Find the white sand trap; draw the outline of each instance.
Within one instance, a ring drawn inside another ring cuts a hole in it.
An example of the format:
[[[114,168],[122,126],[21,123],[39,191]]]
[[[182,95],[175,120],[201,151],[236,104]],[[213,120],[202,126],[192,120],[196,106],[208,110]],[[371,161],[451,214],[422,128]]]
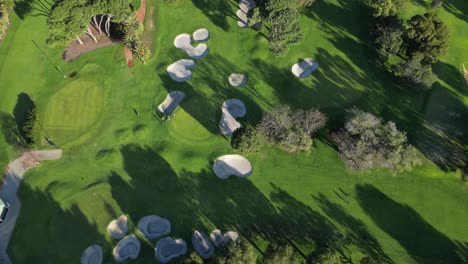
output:
[[[244,28],[248,28],[248,14],[250,10],[256,6],[256,5],[255,1],[251,0],[240,0],[239,3],[239,9],[236,13],[236,14],[238,18],[239,19],[237,23],[239,27]]]
[[[128,230],[128,221],[126,216],[125,215],[121,215],[116,219],[110,222],[110,223],[107,228],[107,230],[110,236],[115,239],[120,239],[124,237],[127,234]]]
[[[218,177],[222,179],[226,179],[232,175],[237,176],[243,178],[250,176],[253,171],[252,163],[244,157],[239,155],[225,155],[216,159],[213,165],[213,171]]]
[[[232,241],[234,242],[238,241],[240,237],[239,236],[237,232],[231,231],[226,232],[223,236],[222,232],[218,229],[211,231],[210,237],[213,243],[216,247],[221,247],[226,245],[230,242]]]
[[[81,264],[100,264],[102,263],[103,255],[102,248],[98,245],[95,244],[90,246],[82,253],[81,258]]]
[[[223,103],[221,119],[219,123],[219,127],[222,133],[227,136],[231,136],[233,132],[241,127],[241,125],[236,119],[236,118],[245,116],[246,112],[246,108],[244,104],[241,100],[237,99],[228,99]]]
[[[210,258],[214,253],[214,247],[207,236],[203,232],[195,231],[194,231],[192,235],[192,243],[195,250],[200,256],[204,259]]]
[[[192,60],[185,59],[181,59],[168,66],[167,71],[170,77],[174,80],[178,82],[184,82],[190,80],[192,77],[192,73],[190,69],[193,69],[196,65],[194,61]]]
[[[156,215],[149,215],[144,217],[138,222],[137,226],[140,232],[148,239],[153,239],[161,237],[166,235],[170,233],[171,231],[171,225],[170,221],[166,219]]]
[[[169,237],[164,237],[158,241],[155,247],[155,256],[156,260],[162,263],[166,263],[175,258],[183,255],[186,254],[187,250],[187,246],[186,242],[182,239],[175,239],[175,240]]]
[[[301,78],[305,78],[309,76],[313,71],[317,70],[319,66],[317,62],[310,58],[306,58],[302,62],[294,64],[292,67],[292,73],[297,77]]]
[[[210,36],[210,35],[209,31],[205,28],[201,28],[197,30],[193,33],[193,39],[198,42],[205,42],[209,40]]]
[[[182,91],[176,91],[169,92],[165,99],[163,103],[161,103],[158,107],[159,112],[163,114],[168,115],[174,112],[174,111],[182,101],[185,97],[185,93]]]
[[[196,47],[192,46],[192,42],[191,37],[189,34],[180,34],[175,38],[174,43],[175,47],[179,49],[183,50],[192,58],[198,60],[202,59],[206,56],[208,52],[208,48],[206,44],[200,44]]]
[[[245,85],[246,84],[248,79],[247,78],[244,74],[238,74],[234,73],[230,75],[228,79],[231,86],[236,87],[234,88],[239,88]]]
[[[117,262],[121,262],[125,261],[129,259],[135,259],[138,257],[140,249],[140,243],[138,239],[134,235],[130,235],[123,238],[123,239],[118,242],[113,251],[113,256],[115,261]]]

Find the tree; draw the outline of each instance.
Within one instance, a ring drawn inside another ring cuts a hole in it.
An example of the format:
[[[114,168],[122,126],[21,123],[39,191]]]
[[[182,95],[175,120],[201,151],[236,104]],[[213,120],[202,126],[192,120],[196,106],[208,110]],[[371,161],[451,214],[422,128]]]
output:
[[[267,249],[264,256],[264,262],[262,263],[269,264],[298,264],[303,263],[294,251],[293,247],[289,245],[284,245],[270,244]]]
[[[266,138],[269,143],[275,145],[288,152],[294,152],[309,151],[312,146],[312,136],[326,124],[326,116],[324,115],[316,109],[312,109],[304,111],[300,110],[293,111],[288,105],[282,105],[274,108],[269,113],[265,114],[257,127],[257,130],[260,135]]]
[[[202,264],[204,263],[202,258],[194,251],[192,251],[188,256],[184,256],[174,259],[173,263],[172,261],[171,263],[178,264]]]
[[[231,146],[244,154],[247,154],[252,152],[256,152],[263,143],[262,137],[258,134],[256,129],[251,127],[241,127],[234,132],[231,141]]]
[[[431,87],[434,82],[434,77],[431,65],[426,64],[422,64],[423,57],[424,57],[421,53],[413,54],[413,57],[407,61],[402,62],[393,66],[392,69],[395,76],[399,77],[405,86],[410,87],[419,87],[427,89]]]
[[[315,1],[316,0],[297,0],[297,6],[298,8],[307,7],[311,6]]]
[[[447,26],[438,18],[436,14],[430,13],[425,13],[427,14],[413,16],[408,22],[409,28],[406,35],[407,56],[411,57],[418,53],[423,53],[423,63],[436,63],[440,58],[446,54],[449,46],[450,36]]]
[[[315,264],[339,264],[343,263],[341,260],[339,253],[337,251],[330,248],[320,248],[313,252],[313,253],[308,260],[308,263]]]
[[[268,38],[270,46],[270,50],[276,55],[280,55],[286,53],[289,49],[290,46],[301,43],[304,39],[304,35],[301,23],[301,14],[298,10],[296,0],[272,0],[267,3],[266,9],[268,13],[268,20],[271,27]]]
[[[255,7],[249,10],[247,22],[249,27],[254,29],[257,31],[261,31],[261,30],[263,26],[263,18],[259,7]]]
[[[376,18],[371,30],[371,35],[374,40],[374,42],[378,47],[381,52],[392,55],[397,54],[400,50],[403,43],[403,36],[405,32],[405,29],[403,25],[403,21],[395,16],[385,16]]]
[[[431,9],[435,9],[440,8],[443,4],[444,3],[440,0],[432,0],[431,5]]]
[[[340,155],[348,167],[355,170],[361,170],[379,167],[386,168],[395,171],[402,171],[409,170],[420,163],[416,150],[409,144],[405,133],[397,130],[395,123],[391,122],[384,124],[380,118],[356,108],[352,108],[347,111],[345,124],[343,129],[339,132],[331,136],[337,144]]]
[[[35,104],[33,104],[33,106],[29,109],[28,110],[26,117],[26,119],[20,131],[26,143],[29,147],[33,146],[35,142],[34,137],[34,131],[35,123],[37,119],[37,108]]]
[[[214,263],[219,264],[255,264],[257,260],[257,255],[255,250],[253,246],[249,243],[242,240],[237,242],[231,243],[224,247],[216,254],[214,259]]]
[[[139,20],[135,19],[137,18],[129,17],[124,23],[125,27],[126,35],[138,35],[143,32],[143,27]]]
[[[142,62],[144,64],[145,64],[147,59],[151,56],[151,52],[148,47],[141,42],[142,41],[137,41],[134,48],[133,48],[132,52],[136,58]]]
[[[392,0],[369,0],[369,5],[372,9],[373,15],[375,17],[387,16],[391,16],[396,14],[396,7]]]

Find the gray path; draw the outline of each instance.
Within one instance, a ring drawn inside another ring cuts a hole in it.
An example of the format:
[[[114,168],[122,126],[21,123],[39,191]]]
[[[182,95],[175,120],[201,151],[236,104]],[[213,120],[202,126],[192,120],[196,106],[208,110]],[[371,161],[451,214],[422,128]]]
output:
[[[12,263],[6,251],[8,246],[8,244],[14,229],[16,221],[20,211],[21,203],[16,194],[23,176],[26,171],[38,165],[40,161],[47,160],[56,160],[61,158],[62,154],[62,150],[46,150],[44,151],[34,151],[26,152],[19,158],[9,163],[2,182],[0,182],[0,197],[2,200],[10,202],[11,206],[8,212],[5,222],[0,225],[0,264],[10,264]]]

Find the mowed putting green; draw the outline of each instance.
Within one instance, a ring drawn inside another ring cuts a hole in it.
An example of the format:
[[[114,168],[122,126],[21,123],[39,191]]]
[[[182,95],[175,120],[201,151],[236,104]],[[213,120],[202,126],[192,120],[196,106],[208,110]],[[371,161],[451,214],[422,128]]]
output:
[[[63,145],[68,143],[78,138],[89,130],[98,120],[103,108],[104,98],[103,89],[98,82],[90,80],[82,80],[78,79],[71,82],[61,89],[51,97],[45,112],[44,129],[56,144]]]

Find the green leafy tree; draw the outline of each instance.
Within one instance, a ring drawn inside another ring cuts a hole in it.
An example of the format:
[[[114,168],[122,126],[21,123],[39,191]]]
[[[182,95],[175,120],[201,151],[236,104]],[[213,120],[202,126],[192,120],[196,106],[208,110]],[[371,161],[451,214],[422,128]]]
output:
[[[418,87],[428,89],[431,87],[434,82],[434,76],[431,65],[421,63],[424,57],[421,53],[413,54],[413,57],[407,61],[402,62],[393,66],[392,68],[393,74],[401,80],[405,86],[410,87]]]
[[[22,128],[21,129],[21,133],[26,143],[29,147],[31,147],[35,144],[34,135],[34,129],[37,118],[37,108],[35,104],[34,103],[30,109],[28,109],[28,110],[25,121]]]
[[[270,244],[265,253],[264,258],[264,262],[262,263],[269,264],[298,264],[303,263],[299,257],[294,251],[293,247],[289,245],[284,245]]]
[[[387,16],[391,16],[396,14],[396,7],[393,1],[391,0],[369,0],[369,5],[372,9],[373,16],[376,17]]]
[[[308,260],[308,263],[313,264],[339,264],[343,263],[341,260],[340,255],[337,251],[330,248],[320,248],[313,252],[313,253]]]
[[[261,31],[261,30],[263,26],[263,17],[261,13],[261,11],[259,7],[255,7],[249,11],[248,16],[247,22],[249,27],[254,29],[257,31]]]
[[[172,262],[170,263],[177,264],[202,264],[204,263],[202,258],[194,251],[192,251],[188,256],[184,256],[177,258]]]
[[[410,170],[415,166],[420,164],[420,160],[417,155],[417,151],[407,141],[406,133],[399,131],[396,127],[395,123],[391,122],[383,123],[382,119],[356,108],[351,108],[347,112],[344,128],[339,132],[331,136],[337,144],[341,157],[349,168],[357,170],[369,169],[378,167],[385,168],[395,171],[403,171]]]
[[[224,247],[215,255],[214,259],[214,263],[219,264],[256,264],[257,260],[257,254],[253,246],[249,243],[243,240],[233,243],[231,243]]]
[[[243,127],[236,130],[233,134],[231,141],[231,146],[244,154],[247,154],[253,152],[257,152],[263,143],[263,138],[258,134],[256,129],[251,127]]]
[[[447,26],[438,18],[436,14],[430,13],[425,13],[427,14],[413,16],[408,22],[409,28],[406,35],[407,55],[410,57],[417,53],[423,53],[423,63],[436,63],[440,58],[446,54],[449,46],[450,36]]]
[[[288,51],[290,46],[300,44],[304,39],[304,34],[301,22],[301,14],[297,8],[295,0],[272,0],[267,3],[266,9],[269,15],[268,19],[271,27],[268,37],[271,51],[276,55],[284,54]]]
[[[138,20],[135,18],[131,17],[124,21],[126,35],[138,35],[142,33],[143,29],[143,27],[139,20]]]
[[[147,60],[151,55],[149,48],[140,41],[136,41],[135,45],[132,50],[133,55],[144,64],[145,64]]]
[[[385,17],[380,17],[376,18],[371,30],[371,34],[374,40],[374,42],[378,47],[380,51],[386,54],[398,54],[403,44],[403,38],[405,31],[402,20],[401,20],[395,16],[387,16]]]

